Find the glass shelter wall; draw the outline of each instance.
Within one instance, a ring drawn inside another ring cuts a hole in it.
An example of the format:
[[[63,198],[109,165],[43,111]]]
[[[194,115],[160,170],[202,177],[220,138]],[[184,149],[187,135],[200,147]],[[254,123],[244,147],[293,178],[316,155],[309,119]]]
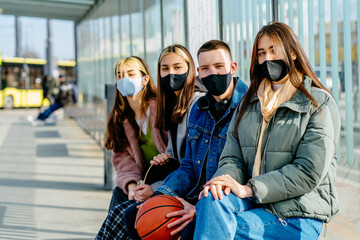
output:
[[[249,72],[251,47],[255,36],[259,29],[273,19],[286,23],[294,30],[307,55],[314,70],[323,85],[331,91],[337,103],[341,118],[342,126],[338,152],[337,188],[340,200],[340,211],[338,215],[329,225],[327,239],[359,239],[360,235],[360,122],[359,66],[360,20],[360,1],[352,0],[284,0],[273,1],[269,0],[222,0],[222,37],[231,47],[239,67],[237,74],[249,84]],[[274,7],[273,2],[278,2]]]
[[[319,79],[332,93],[338,105],[342,123],[341,137],[338,152],[338,186],[341,208],[339,215],[328,229],[334,237],[327,236],[326,239],[343,239],[344,226],[348,226],[349,230],[345,239],[357,239],[360,235],[360,131],[360,96],[359,92],[360,78],[359,66],[360,20],[360,1],[350,0],[217,0],[103,0],[77,25],[78,45],[78,68],[80,89],[83,95],[83,103],[96,111],[105,111],[102,105],[105,100],[104,87],[106,83],[115,83],[114,70],[115,63],[120,59],[132,55],[137,55],[144,58],[148,64],[152,75],[156,82],[156,70],[158,57],[162,49],[170,44],[179,43],[185,45],[190,51],[196,63],[196,52],[200,45],[210,39],[221,39],[229,44],[238,67],[237,75],[249,84],[249,67],[253,41],[258,30],[265,24],[275,19],[289,25],[297,35]],[[344,200],[347,195],[352,200]],[[342,226],[337,229],[335,225]],[[107,117],[102,112],[101,116]]]

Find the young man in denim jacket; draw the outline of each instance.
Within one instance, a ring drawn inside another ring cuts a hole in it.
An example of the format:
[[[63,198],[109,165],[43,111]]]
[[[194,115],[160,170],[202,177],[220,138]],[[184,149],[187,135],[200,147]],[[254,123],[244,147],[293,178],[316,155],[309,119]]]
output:
[[[187,131],[187,142],[185,156],[181,161],[181,166],[167,177],[155,194],[163,194],[178,197],[186,209],[170,213],[166,217],[178,216],[181,218],[172,223],[168,224],[168,228],[175,227],[171,234],[174,235],[182,231],[181,239],[192,239],[195,223],[195,205],[198,199],[198,196],[205,183],[212,178],[218,167],[218,161],[226,141],[226,135],[229,124],[233,114],[237,106],[245,94],[248,88],[242,80],[234,76],[237,69],[237,64],[232,61],[230,49],[226,43],[218,40],[211,40],[201,46],[197,54],[199,65],[198,69],[199,77],[208,91],[206,95],[200,98],[192,109],[190,114]],[[130,235],[134,239],[140,239],[134,227],[135,218],[137,210],[135,206],[126,209],[125,218],[126,226]]]

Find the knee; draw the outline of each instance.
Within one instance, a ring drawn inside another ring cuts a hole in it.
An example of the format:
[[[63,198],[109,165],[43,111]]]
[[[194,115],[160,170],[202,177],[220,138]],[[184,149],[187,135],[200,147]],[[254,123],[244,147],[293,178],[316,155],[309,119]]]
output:
[[[217,205],[218,205],[220,201],[222,201],[223,200],[218,201],[220,200],[215,200],[211,192],[209,192],[207,197],[202,196],[201,198],[198,202],[196,206],[197,210],[202,207],[207,208],[209,207],[212,208]]]

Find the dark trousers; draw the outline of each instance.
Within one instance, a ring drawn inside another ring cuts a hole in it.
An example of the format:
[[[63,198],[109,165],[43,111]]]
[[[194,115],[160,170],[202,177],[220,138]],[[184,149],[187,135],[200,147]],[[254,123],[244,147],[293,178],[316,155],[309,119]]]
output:
[[[121,189],[117,186],[116,186],[113,191],[112,196],[110,203],[108,212],[109,212],[116,206],[124,202],[128,201],[128,195],[125,194],[122,189]]]
[[[60,103],[53,103],[55,104],[51,104],[48,109],[47,109],[43,112],[38,115],[37,119],[42,120],[46,120],[51,114],[53,112],[59,109],[64,106]]]

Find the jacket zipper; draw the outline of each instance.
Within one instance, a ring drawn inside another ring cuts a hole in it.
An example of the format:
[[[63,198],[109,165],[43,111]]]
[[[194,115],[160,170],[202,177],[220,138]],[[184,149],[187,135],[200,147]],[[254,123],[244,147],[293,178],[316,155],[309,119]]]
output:
[[[259,140],[261,129],[263,118],[262,116],[260,119],[261,120],[257,130],[256,145],[256,149],[258,149]],[[263,115],[261,114],[260,114],[261,116]]]
[[[275,214],[275,215],[280,223],[284,226],[287,226],[288,225],[286,221],[280,217],[279,217],[277,212],[273,205],[274,204],[270,204],[271,209],[272,209]]]
[[[264,149],[264,156],[262,157],[264,162],[264,171],[265,173],[266,159],[266,151],[269,141],[271,133],[271,129],[270,129],[269,133]],[[272,127],[274,123],[275,117],[275,113],[274,113],[271,120],[271,126],[269,127],[273,128]],[[267,127],[269,126],[267,123]]]
[[[270,206],[278,220],[283,226],[287,226],[287,222],[279,216],[273,204],[270,204]],[[265,173],[266,165],[266,151],[270,137],[271,133],[271,129],[270,130],[266,143],[266,144],[264,148],[264,154],[263,158],[264,164],[264,171]],[[271,126],[270,126],[272,129],[273,124],[274,124],[276,112],[275,112],[272,117],[271,122]],[[269,126],[268,124],[267,126]]]

